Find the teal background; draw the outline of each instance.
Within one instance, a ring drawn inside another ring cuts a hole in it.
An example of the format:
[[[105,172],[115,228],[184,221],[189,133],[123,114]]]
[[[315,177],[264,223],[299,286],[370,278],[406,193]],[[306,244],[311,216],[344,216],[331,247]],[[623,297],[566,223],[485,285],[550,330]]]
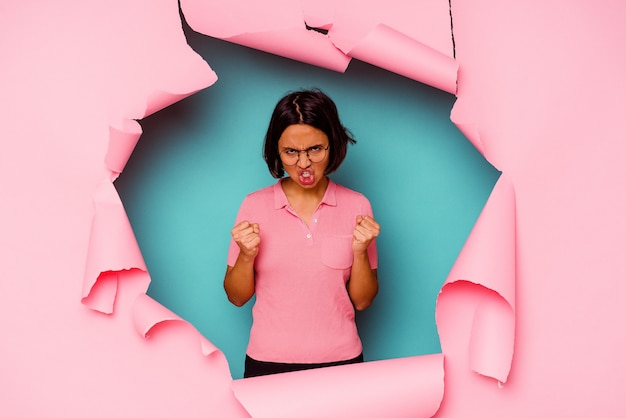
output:
[[[234,378],[241,378],[251,316],[251,302],[239,309],[228,303],[222,285],[231,228],[240,203],[247,193],[275,182],[268,172],[261,154],[263,138],[274,103],[287,91],[317,86],[334,98],[344,124],[352,131],[358,143],[351,147],[341,169],[331,176],[336,182],[366,194],[383,229],[378,241],[380,293],[371,308],[356,315],[367,361],[441,352],[435,321],[436,297],[499,175],[448,119],[456,97],[353,59],[345,75],[200,35],[186,29],[189,43],[209,64],[220,77],[216,84],[141,121],[144,132],[123,173],[116,183],[151,275],[148,294],[192,324],[226,354]]]

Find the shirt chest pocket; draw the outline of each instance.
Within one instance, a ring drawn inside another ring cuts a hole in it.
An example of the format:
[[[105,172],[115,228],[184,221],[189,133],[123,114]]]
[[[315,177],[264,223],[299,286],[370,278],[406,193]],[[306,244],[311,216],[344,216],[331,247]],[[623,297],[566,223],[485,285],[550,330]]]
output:
[[[347,269],[351,267],[353,262],[352,240],[353,240],[352,235],[340,235],[338,236],[331,236],[325,237],[322,243],[321,256],[323,264],[334,269]]]

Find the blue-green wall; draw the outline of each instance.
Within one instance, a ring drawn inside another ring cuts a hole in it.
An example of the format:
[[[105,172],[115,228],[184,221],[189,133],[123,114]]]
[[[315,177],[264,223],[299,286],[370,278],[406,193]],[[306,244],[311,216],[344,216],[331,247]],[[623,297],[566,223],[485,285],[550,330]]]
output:
[[[189,43],[219,75],[217,84],[141,121],[144,132],[126,168],[116,184],[130,218],[152,278],[148,294],[191,323],[226,354],[234,378],[241,378],[250,322],[250,304],[238,309],[227,302],[222,286],[230,230],[240,202],[247,193],[274,182],[261,157],[262,140],[271,111],[277,100],[287,91],[307,87],[320,87],[336,101],[344,124],[354,133],[358,143],[350,148],[346,160],[333,179],[368,196],[383,230],[378,242],[380,292],[373,306],[357,316],[366,361],[441,352],[434,316],[436,296],[499,175],[448,120],[454,96],[354,60],[344,75],[188,32]]]

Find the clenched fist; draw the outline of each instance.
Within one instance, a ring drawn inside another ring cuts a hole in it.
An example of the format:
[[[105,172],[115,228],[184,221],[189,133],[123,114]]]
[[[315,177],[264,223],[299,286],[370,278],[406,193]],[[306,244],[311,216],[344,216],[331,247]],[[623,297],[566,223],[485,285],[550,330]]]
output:
[[[260,240],[260,228],[258,224],[245,221],[243,221],[237,225],[230,231],[233,239],[239,247],[241,252],[246,256],[254,259],[258,255]]]

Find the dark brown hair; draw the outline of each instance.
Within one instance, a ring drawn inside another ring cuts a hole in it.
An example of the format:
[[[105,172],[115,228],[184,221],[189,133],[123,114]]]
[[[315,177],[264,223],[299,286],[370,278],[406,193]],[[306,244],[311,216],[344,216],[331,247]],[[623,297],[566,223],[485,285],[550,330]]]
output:
[[[335,103],[324,93],[318,89],[291,92],[279,100],[272,114],[265,138],[263,155],[272,176],[276,178],[284,177],[284,170],[278,149],[278,142],[285,129],[291,125],[298,124],[306,124],[314,127],[325,133],[329,140],[329,163],[324,174],[329,174],[335,171],[341,164],[346,156],[348,143],[356,143],[350,131],[341,124]]]

